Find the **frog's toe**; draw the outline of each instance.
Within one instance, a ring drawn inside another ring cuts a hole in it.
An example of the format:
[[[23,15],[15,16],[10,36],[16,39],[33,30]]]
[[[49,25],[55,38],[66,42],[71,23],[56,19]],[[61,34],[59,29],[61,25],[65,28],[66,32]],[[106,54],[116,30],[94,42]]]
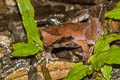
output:
[[[42,54],[42,56],[40,60],[38,60],[38,62],[34,64],[35,67],[39,64],[44,60],[46,60],[46,67],[48,67],[49,60],[54,61],[52,60],[56,60],[56,58],[54,58],[51,56],[51,52],[43,51]]]

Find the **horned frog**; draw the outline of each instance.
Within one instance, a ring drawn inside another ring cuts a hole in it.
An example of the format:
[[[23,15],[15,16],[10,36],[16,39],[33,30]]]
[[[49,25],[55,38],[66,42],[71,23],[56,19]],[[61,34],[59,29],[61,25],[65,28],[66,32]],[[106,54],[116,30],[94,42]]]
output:
[[[57,40],[59,40],[63,38],[64,37],[71,37],[69,36],[73,37],[74,41],[73,39],[73,42],[81,46],[84,52],[84,60],[88,60],[89,56],[90,57],[88,44],[95,44],[95,43],[99,36],[103,34],[103,29],[100,22],[99,23],[99,19],[95,17],[89,17],[90,19],[89,21],[81,23],[77,21],[80,21],[76,19],[80,19],[79,18],[71,20],[72,21],[68,21],[62,24],[59,24],[51,27],[45,28],[40,29],[41,34],[42,34],[44,45],[47,46],[52,45],[52,43],[53,43]]]

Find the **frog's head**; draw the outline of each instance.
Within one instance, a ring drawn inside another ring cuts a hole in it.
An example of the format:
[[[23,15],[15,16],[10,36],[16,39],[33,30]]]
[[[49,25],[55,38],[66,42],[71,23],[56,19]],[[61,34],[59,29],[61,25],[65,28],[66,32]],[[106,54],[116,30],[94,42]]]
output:
[[[87,42],[89,43],[87,44],[94,44],[101,34],[102,36],[104,32],[103,30],[103,27],[102,27],[100,22],[98,18],[94,17],[91,17],[91,20],[90,27],[87,29],[85,34]]]

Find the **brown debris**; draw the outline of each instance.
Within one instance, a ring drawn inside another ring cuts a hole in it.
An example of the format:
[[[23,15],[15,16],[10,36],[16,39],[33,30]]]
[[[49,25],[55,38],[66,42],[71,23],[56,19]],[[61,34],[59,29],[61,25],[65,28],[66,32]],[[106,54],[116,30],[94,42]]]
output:
[[[6,51],[7,50],[4,49],[0,50],[0,59],[5,55]]]
[[[76,64],[75,63],[63,61],[54,61],[56,62],[51,62],[48,64],[48,68],[51,76],[53,80],[63,78],[67,75],[72,66]],[[28,74],[24,68],[23,69],[14,71],[13,73],[9,74],[7,78],[4,80],[12,80],[10,79],[15,80],[28,80],[28,75],[26,74]],[[40,66],[37,66],[37,70],[39,75],[41,76],[41,80],[44,80],[43,75],[41,71],[41,70]]]
[[[10,39],[8,37],[0,33],[0,43],[3,43],[4,44],[5,43],[5,45],[9,47],[10,46]],[[0,60],[5,54],[7,52],[6,49],[2,49],[3,47],[2,46],[0,47],[1,48],[1,50],[0,50]],[[0,44],[0,45],[2,45]]]
[[[0,0],[0,15],[6,13],[7,9],[7,7],[5,5],[4,0]]]
[[[120,29],[119,28],[120,23],[117,21],[112,21],[111,25],[112,27],[112,32],[114,32],[119,33]]]
[[[22,70],[17,70],[12,73],[11,74],[7,76],[6,80],[15,79],[13,80],[28,80],[28,78],[23,76],[26,76],[27,73],[25,69],[20,69]],[[24,77],[23,79],[21,78]],[[18,78],[19,76],[19,79]]]
[[[98,4],[103,2],[107,0],[49,0],[51,1],[55,1],[62,2],[71,3],[84,4]]]
[[[119,20],[115,20],[113,19],[111,23],[112,24],[107,24],[109,23],[109,19],[106,19],[104,16],[104,14],[114,9],[114,8],[119,1],[115,0],[111,0],[113,1],[107,5],[106,6],[104,9],[104,13],[102,17],[103,17],[102,22],[102,26],[106,28],[109,34],[110,33],[119,33],[120,31],[120,25],[119,27],[120,24]]]

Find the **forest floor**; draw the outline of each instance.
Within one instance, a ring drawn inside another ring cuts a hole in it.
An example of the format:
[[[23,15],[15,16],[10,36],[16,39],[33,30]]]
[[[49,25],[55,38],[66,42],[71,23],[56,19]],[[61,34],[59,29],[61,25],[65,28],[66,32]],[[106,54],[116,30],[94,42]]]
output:
[[[34,56],[26,57],[24,58],[12,57],[9,51],[9,50],[13,51],[12,46],[12,44],[19,42],[26,42],[27,40],[25,30],[24,30],[21,18],[16,2],[13,0],[0,0],[0,47],[1,45],[0,54],[0,80],[44,80],[42,72],[39,66],[31,68],[30,69],[30,65],[37,63],[37,61]],[[49,28],[56,25],[68,22],[74,19],[79,21],[79,16],[80,18],[85,15],[83,14],[88,14],[90,17],[99,19],[99,21],[103,29],[107,23],[107,19],[104,18],[104,14],[109,11],[112,10],[118,1],[113,0],[99,0],[96,2],[97,0],[93,0],[93,3],[89,0],[82,1],[76,0],[70,1],[64,0],[58,1],[60,0],[31,0],[32,3],[35,10],[35,18],[37,25],[40,29],[42,29],[46,28],[46,32],[48,29],[48,34],[50,34],[48,41],[53,37],[51,36],[59,35],[58,32],[63,29],[58,29],[58,31],[55,31],[54,28],[49,33]],[[79,32],[78,30],[78,32],[74,30],[73,31],[66,39],[66,36],[62,36],[65,38],[57,39],[57,37],[53,38],[56,41],[52,42],[54,43],[46,42],[46,45],[51,44],[48,46],[46,46],[46,49],[50,49],[51,50],[51,54],[53,58],[57,58],[57,60],[51,61],[49,61],[48,65],[48,69],[53,80],[59,79],[59,80],[65,77],[68,73],[72,66],[78,62],[82,62],[84,57],[84,51],[81,47],[81,46],[71,42],[73,38],[71,38],[71,35],[77,37],[75,38],[79,38],[73,33],[77,32],[77,34],[81,34],[80,36],[86,36],[82,34],[80,33],[84,31],[84,29],[83,29]],[[112,23],[110,30],[109,28],[110,33],[120,33],[120,27],[119,21],[114,20]],[[119,80],[120,78],[120,70],[119,65],[115,65],[113,68],[112,75],[112,80]],[[63,35],[67,34],[69,31],[66,30],[62,32]],[[99,37],[95,34],[91,34],[90,37]],[[86,22],[86,18],[85,20],[83,19],[82,23]],[[94,27],[91,31],[96,31]],[[81,25],[85,27],[85,24]],[[89,45],[89,47],[90,47],[94,45]],[[94,23],[96,22],[92,22],[90,23]],[[44,35],[42,32],[40,33]],[[42,36],[43,38],[44,40],[44,36]],[[73,27],[71,30],[74,29]],[[47,40],[46,38],[45,41]]]

